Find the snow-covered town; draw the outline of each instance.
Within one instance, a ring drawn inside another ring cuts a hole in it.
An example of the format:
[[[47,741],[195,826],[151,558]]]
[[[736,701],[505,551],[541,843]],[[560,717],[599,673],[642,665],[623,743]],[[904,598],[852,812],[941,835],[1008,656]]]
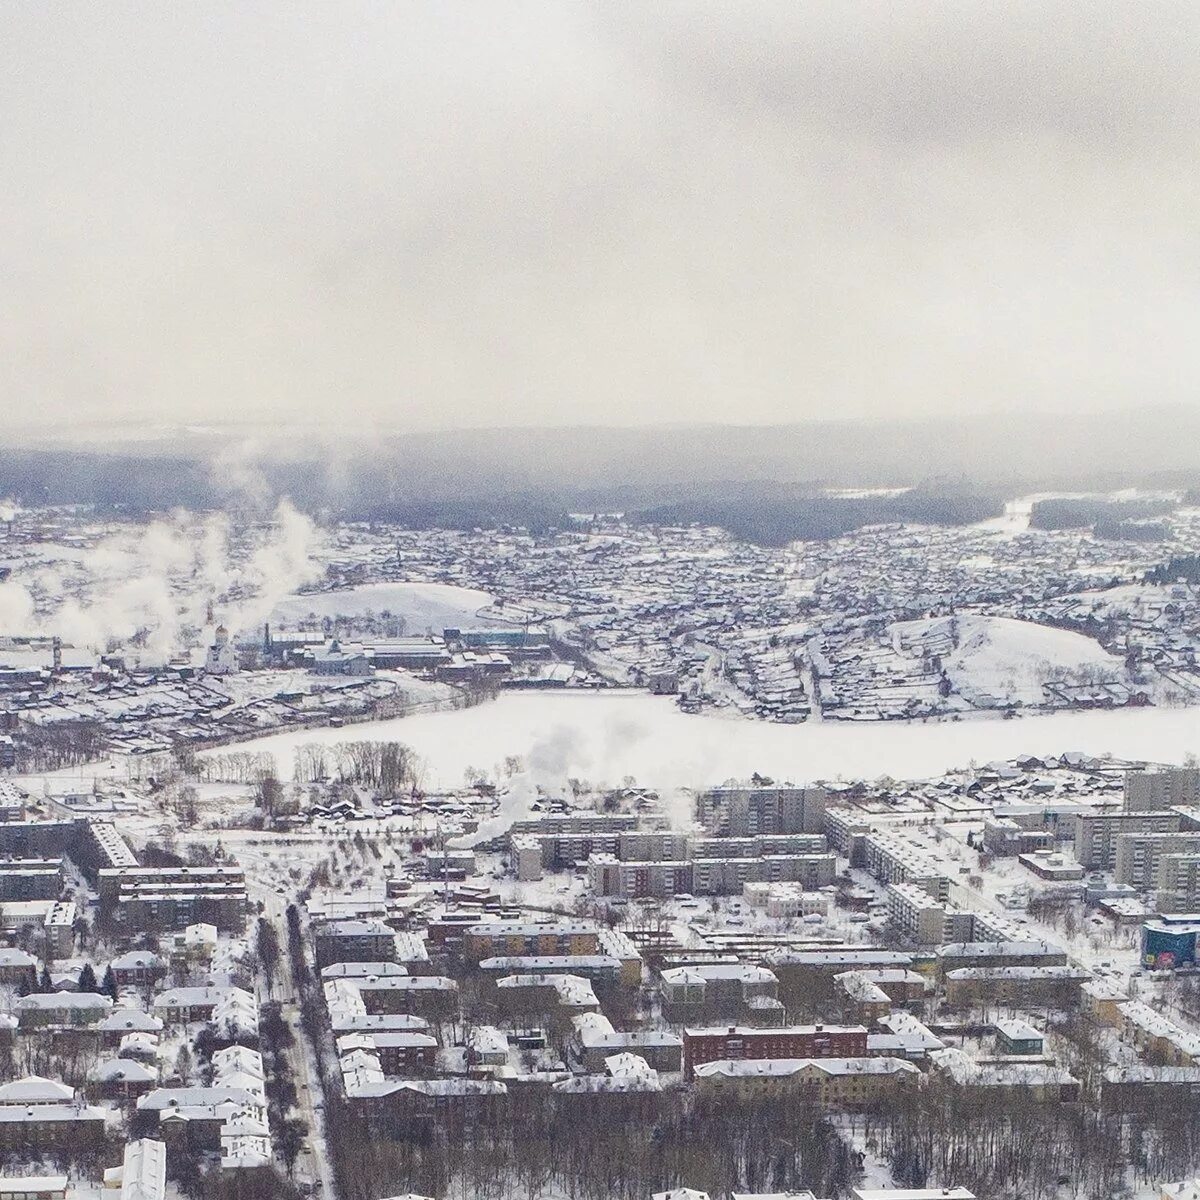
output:
[[[1199,511],[1174,497],[1155,541],[1107,539],[1086,528],[1047,531],[1029,525],[1036,501],[1013,501],[1006,516],[974,525],[872,528],[775,550],[740,542],[717,528],[649,526],[594,514],[539,536],[518,530],[461,532],[343,523],[323,527],[286,505],[258,523],[176,513],[145,528],[76,510],[13,510],[0,528],[0,616],[0,718],[39,735],[26,751],[42,767],[54,758],[57,728],[94,731],[141,772],[181,746],[203,749],[294,727],[332,726],[471,706],[499,692],[631,688],[671,697],[684,713],[725,713],[783,723],[972,718],[1143,707],[1177,708],[1200,701]]]
[[[2,534],[6,620],[26,623],[0,646],[5,750],[0,788],[0,1115],[7,1196],[93,1197],[244,1196],[753,1196],[787,1191],[816,1197],[1158,1195],[1200,1170],[1200,974],[1200,773],[1189,711],[1194,664],[1193,510],[1176,505],[1168,542],[1130,543],[1029,527],[1027,507],[980,527],[875,529],[771,552],[712,529],[644,527],[595,516],[565,531],[460,533],[317,524],[284,506],[256,525],[178,513],[139,529],[80,510],[13,510]],[[798,744],[798,764],[738,731],[864,739],[883,720],[909,743],[945,729],[932,772],[914,751],[884,772],[849,741],[832,773]],[[1168,720],[1137,754],[1051,745],[1088,720],[1106,746],[1157,710]],[[741,774],[697,752],[678,770],[690,729],[740,748]],[[505,696],[534,702],[532,742],[518,737]],[[992,760],[968,749],[978,734],[1028,746]],[[601,743],[583,750],[578,730],[612,697]],[[1011,1157],[1011,1137],[1032,1125],[1054,1130]],[[623,756],[628,743],[647,752],[636,772]],[[432,721],[452,754],[428,744]]]
[[[0,907],[9,945],[0,951],[0,1050],[9,1082],[0,1086],[5,1158],[42,1173],[4,1177],[10,1195],[165,1197],[199,1173],[224,1175],[230,1195],[271,1195],[274,1172],[305,1195],[359,1195],[363,1181],[475,1195],[699,1191],[751,1195],[782,1186],[769,1163],[781,1113],[804,1145],[813,1195],[995,1195],[1014,1176],[1026,1194],[1051,1196],[1076,1171],[1086,1138],[1104,1136],[1134,1164],[1088,1159],[1089,1185],[1116,1192],[1185,1175],[1195,1162],[1200,1041],[1196,956],[1200,924],[1200,769],[1067,754],[960,769],[928,780],[789,784],[758,776],[693,793],[628,784],[611,791],[544,787],[521,760],[455,790],[418,789],[403,746],[349,741],[335,753],[309,746],[303,776],[219,781],[182,763],[155,780],[112,778],[103,765],[0,782]],[[1057,1131],[1006,1163],[994,1136],[1028,1121]],[[598,1137],[628,1149],[594,1178],[586,1163]],[[932,1153],[920,1151],[930,1123],[961,1112]],[[536,1148],[569,1143],[579,1161]],[[218,774],[246,768],[229,753]]]
[[[1197,285],[1200,3],[781,0],[60,3],[6,0],[0,22],[0,1200],[1200,1200],[1200,292]]]

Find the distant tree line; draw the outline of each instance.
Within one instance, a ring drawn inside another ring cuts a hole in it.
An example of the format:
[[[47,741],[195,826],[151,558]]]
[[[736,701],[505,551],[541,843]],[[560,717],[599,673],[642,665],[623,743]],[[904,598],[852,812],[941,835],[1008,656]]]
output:
[[[256,785],[276,772],[274,756],[268,752],[227,751],[195,757],[192,761],[197,776],[202,782]]]
[[[1173,512],[1176,506],[1173,502],[1164,500],[1144,500],[1114,501],[1096,498],[1058,497],[1035,502],[1031,508],[1030,523],[1031,528],[1047,530],[1078,529],[1101,525],[1107,529],[1117,529],[1129,522],[1164,516]]]
[[[753,486],[722,495],[715,495],[643,509],[631,515],[633,519],[655,524],[699,524],[719,526],[738,539],[765,546],[780,546],[796,540],[818,540],[836,537],[868,525],[906,523],[956,526],[974,523],[999,515],[1004,509],[1001,496],[948,487],[924,486],[893,494],[850,496],[813,494],[789,488]]]
[[[867,524],[905,522],[958,525],[983,519],[1001,512],[1002,497],[970,484],[925,483],[897,495],[829,496],[811,486],[765,476],[758,482],[716,482],[667,474],[653,457],[621,461],[637,482],[587,482],[584,470],[564,473],[564,464],[553,456],[537,464],[542,473],[521,472],[518,480],[499,454],[491,456],[486,468],[466,471],[461,460],[404,464],[405,447],[398,446],[394,453],[362,458],[354,471],[330,474],[320,462],[278,459],[255,464],[270,496],[288,495],[302,510],[336,519],[386,523],[419,529],[440,528],[454,530],[521,528],[538,535],[570,525],[569,513],[622,512],[641,522],[700,523],[722,526],[734,536],[763,545],[779,545],[798,538],[831,538]],[[133,517],[180,507],[203,509],[235,504],[240,499],[201,456],[13,450],[0,450],[0,493],[28,504],[87,504]],[[703,443],[704,454],[720,456],[724,439]],[[751,460],[762,471],[761,454]]]
[[[1165,523],[1157,521],[1117,520],[1103,518],[1095,523],[1093,530],[1095,537],[1111,540],[1140,541],[1150,542],[1166,540],[1170,535],[1170,529]]]

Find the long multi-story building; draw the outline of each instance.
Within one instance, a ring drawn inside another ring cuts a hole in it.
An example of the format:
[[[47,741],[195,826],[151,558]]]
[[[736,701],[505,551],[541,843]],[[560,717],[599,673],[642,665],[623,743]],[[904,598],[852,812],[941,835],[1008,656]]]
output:
[[[1090,977],[1086,970],[1065,965],[1040,966],[987,966],[959,968],[946,973],[944,983],[947,1001],[952,1005],[993,1004],[1015,1005],[1028,1004],[1050,1004],[1056,1007],[1070,1007],[1078,1000],[1080,985]]]
[[[102,913],[126,929],[181,930],[200,922],[214,925],[223,931],[239,931],[244,927],[248,905],[244,871],[238,866],[159,867],[123,866],[100,869],[98,873],[98,887]]]
[[[72,856],[86,874],[96,875],[101,870],[137,867],[137,858],[123,837],[111,822],[87,821],[78,823],[85,827],[82,831],[83,844]]]
[[[1125,776],[1124,794],[1126,811],[1161,811],[1177,805],[1195,805],[1200,803],[1200,767],[1177,767],[1153,771],[1131,771]]]
[[[906,839],[890,833],[875,831],[866,836],[864,849],[867,870],[883,883],[912,883],[918,885],[935,900],[944,903],[949,899],[950,880],[941,865],[937,863],[920,848]]]
[[[52,857],[68,854],[72,845],[78,822],[71,820],[14,820],[0,823],[0,854],[12,858]]]
[[[810,891],[832,884],[836,875],[836,856],[832,853],[803,853],[766,855],[752,858],[710,858],[693,860],[693,892],[698,895],[721,895],[740,894],[748,882],[797,882]]]
[[[822,787],[731,786],[711,789],[697,796],[697,820],[712,833],[739,836],[762,834],[803,833],[823,833],[827,793]]]
[[[540,923],[520,921],[496,921],[480,923],[467,929],[463,938],[463,955],[475,963],[487,958],[510,956],[591,955],[598,953],[601,931],[592,923],[577,921],[563,921]]]
[[[940,971],[945,975],[956,969],[1028,966],[1062,966],[1067,964],[1067,955],[1063,948],[1048,942],[1032,941],[978,941],[946,944],[937,951]]]
[[[691,893],[698,895],[738,895],[747,883],[768,882],[797,882],[809,891],[833,883],[836,875],[836,856],[831,853],[803,853],[798,854],[771,854],[758,857],[720,857],[658,862],[621,861],[611,854],[593,855],[588,862],[589,886],[595,895],[629,898],[648,896],[663,897]]]
[[[1116,881],[1144,891],[1156,885],[1159,859],[1168,854],[1194,854],[1200,851],[1200,831],[1177,832],[1154,832],[1122,833],[1117,836],[1114,867]]]
[[[822,834],[787,832],[724,837],[718,836],[697,837],[685,832],[653,829],[619,828],[610,823],[578,818],[564,819],[555,818],[544,822],[550,829],[538,829],[540,822],[518,822],[510,832],[509,842],[511,854],[526,853],[526,874],[531,870],[529,850],[532,840],[539,846],[542,866],[548,868],[583,862],[600,855],[608,855],[621,862],[667,864],[696,859],[758,858],[767,855],[815,854],[826,850],[827,844]],[[523,832],[532,825],[534,832]]]
[[[1074,854],[1080,865],[1088,869],[1112,869],[1116,864],[1117,840],[1121,835],[1130,834],[1179,831],[1181,819],[1178,813],[1148,810],[1131,812],[1090,812],[1077,814],[1074,819]]]
[[[315,930],[314,941],[318,966],[322,969],[332,964],[347,962],[394,962],[397,955],[397,941],[395,931],[381,920],[371,918],[328,921]]]
[[[61,858],[23,858],[0,861],[0,901],[23,900],[43,900],[56,899],[61,892],[63,879]]]
[[[633,813],[602,813],[584,811],[566,814],[550,815],[513,822],[506,836],[511,851],[518,840],[528,848],[528,838],[535,838],[541,850],[542,865],[547,868],[585,862],[592,854],[603,853],[620,854],[620,834],[637,830],[639,818]],[[653,831],[646,831],[644,836],[650,837]]]
[[[860,810],[845,808],[828,808],[824,814],[823,831],[831,847],[850,860],[852,866],[863,866],[865,859],[865,840],[872,830],[871,822]]]
[[[692,860],[666,861],[621,861],[613,854],[592,854],[587,866],[589,887],[594,895],[630,899],[642,897],[666,897],[694,892]]]
[[[809,1059],[819,1058],[864,1057],[867,1053],[867,1028],[862,1026],[807,1025],[769,1028],[730,1026],[711,1028],[685,1029],[683,1036],[683,1069],[686,1078],[691,1079],[696,1066],[702,1063],[720,1060]]]
[[[631,830],[618,833],[616,856],[622,861],[643,862],[681,860],[692,856],[691,841],[688,834],[675,831],[647,830]]]
[[[698,858],[750,858],[771,855],[791,855],[823,853],[829,848],[824,834],[802,833],[786,833],[720,837],[696,837],[687,842],[687,857]]]
[[[94,885],[101,869],[137,866],[137,859],[124,839],[111,823],[78,818],[61,820],[23,820],[0,822],[0,856],[15,858],[69,858]]]
[[[245,884],[244,868],[235,865],[209,866],[150,867],[134,865],[125,867],[103,869],[99,871],[97,890],[102,905],[118,904],[128,893],[148,887],[182,884],[194,887],[200,887],[211,884],[236,883]]]
[[[671,1021],[731,1018],[748,1014],[777,1014],[774,1023],[782,1024],[783,1010],[776,997],[778,982],[774,973],[767,968],[740,963],[718,963],[683,966],[664,970],[660,973],[664,1016]],[[755,1022],[760,1025],[773,1023],[767,1018]]]

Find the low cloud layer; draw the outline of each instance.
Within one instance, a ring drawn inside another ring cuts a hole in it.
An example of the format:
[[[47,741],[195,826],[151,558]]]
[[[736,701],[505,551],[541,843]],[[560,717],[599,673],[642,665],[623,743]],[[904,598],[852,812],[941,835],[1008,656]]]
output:
[[[775,422],[806,418],[1060,409],[1085,412],[1138,404],[1197,402],[1196,253],[1199,9],[1186,3],[763,3],[440,4],[292,6],[232,1],[198,6],[8,4],[0,12],[0,260],[5,278],[0,344],[0,424],[95,421],[339,423],[349,430],[560,423]]]

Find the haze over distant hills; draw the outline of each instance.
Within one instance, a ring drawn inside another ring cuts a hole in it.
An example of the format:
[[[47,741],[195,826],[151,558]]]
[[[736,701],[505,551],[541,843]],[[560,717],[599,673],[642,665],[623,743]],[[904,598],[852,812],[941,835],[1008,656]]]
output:
[[[406,432],[373,426],[297,423],[293,426],[113,424],[56,428],[18,427],[7,432],[0,460],[0,482],[12,481],[14,451],[28,462],[30,452],[68,450],[77,457],[177,458],[197,463],[232,454],[269,470],[270,464],[306,462],[333,470],[343,462],[366,460],[372,469],[440,490],[483,479],[518,482],[534,487],[657,486],[664,482],[719,478],[815,482],[837,486],[904,486],[936,474],[963,474],[991,483],[1023,482],[1104,487],[1119,481],[1200,472],[1200,411],[1177,407],[1158,407],[1088,416],[1022,413],[948,420],[831,420],[783,425],[696,424],[637,427],[578,426],[477,428]]]
[[[939,498],[932,511],[870,513],[880,519],[974,520],[987,515],[1003,497],[1033,490],[1195,486],[1200,480],[1200,412],[1160,408],[1087,417],[1051,414],[938,421],[829,421],[780,426],[698,425],[694,426],[511,428],[410,432],[298,424],[294,428],[103,426],[46,437],[35,431],[18,432],[0,453],[0,494],[31,502],[77,502],[145,509],[237,503],[253,506],[286,493],[307,510],[420,524],[544,523],[578,509],[658,510],[663,520],[721,520],[722,508],[782,507],[830,489],[917,487],[921,495]],[[836,514],[827,533],[845,522]]]

